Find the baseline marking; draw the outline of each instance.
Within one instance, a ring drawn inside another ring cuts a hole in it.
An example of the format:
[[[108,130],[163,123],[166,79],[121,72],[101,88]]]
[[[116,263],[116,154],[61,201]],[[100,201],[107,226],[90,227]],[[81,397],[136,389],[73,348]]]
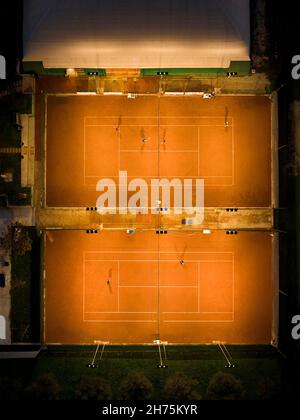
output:
[[[232,315],[232,319],[230,320],[163,320],[163,322],[234,322],[234,314],[235,310],[234,303],[235,298],[234,293],[235,286],[234,271],[234,252],[202,252],[192,251],[191,254],[227,254],[232,256],[232,259],[226,260],[187,260],[187,262],[197,264],[197,286],[175,286],[170,285],[160,286],[161,289],[197,289],[197,300],[198,312],[184,312],[186,311],[170,312],[166,311],[162,314],[180,314],[184,315],[203,314],[211,314]],[[199,267],[201,263],[223,263],[221,262],[232,263],[232,302],[233,300],[232,311],[219,311],[205,312],[200,311],[200,272]],[[147,263],[152,262],[156,262],[157,260],[136,260],[120,259],[116,260],[98,259],[88,259],[87,254],[100,254],[111,253],[116,254],[116,251],[84,251],[83,254],[84,267],[86,262],[117,262],[118,271],[117,284],[117,311],[111,312],[103,311],[85,312],[85,292],[86,288],[85,283],[85,266],[83,269],[83,273],[84,277],[83,282],[83,322],[154,322],[156,321],[142,320],[89,320],[85,319],[85,314],[89,315],[104,314],[108,315],[117,314],[121,315],[132,314],[140,315],[153,314],[157,312],[123,312],[125,311],[120,312],[120,289],[128,289],[132,288],[147,289],[157,289],[158,285],[148,286],[150,285],[128,286],[120,286],[120,262],[138,263],[143,262]],[[135,254],[136,252],[142,254],[156,254],[156,251],[118,251],[117,253]],[[174,263],[177,259],[165,259],[160,262],[170,262]],[[164,251],[160,254],[173,254],[177,255],[177,252],[171,251],[172,252]]]

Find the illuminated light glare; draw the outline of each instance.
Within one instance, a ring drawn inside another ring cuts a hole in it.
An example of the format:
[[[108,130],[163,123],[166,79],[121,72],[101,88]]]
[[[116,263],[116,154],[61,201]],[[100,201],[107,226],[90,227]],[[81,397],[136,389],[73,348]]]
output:
[[[208,229],[204,229],[202,233],[206,235],[210,235],[212,232],[212,231]]]
[[[104,92],[103,95],[106,96],[122,96],[123,94],[123,92]]]
[[[200,97],[204,96],[204,92],[185,92],[185,96],[202,96]]]
[[[73,68],[68,68],[66,71],[66,75],[69,77],[76,77],[77,75],[77,71]]]
[[[167,96],[183,96],[184,94],[184,92],[165,92],[164,95]]]
[[[167,91],[169,92],[164,92],[164,95],[167,96],[199,96],[203,97],[204,96],[204,92],[177,92]]]

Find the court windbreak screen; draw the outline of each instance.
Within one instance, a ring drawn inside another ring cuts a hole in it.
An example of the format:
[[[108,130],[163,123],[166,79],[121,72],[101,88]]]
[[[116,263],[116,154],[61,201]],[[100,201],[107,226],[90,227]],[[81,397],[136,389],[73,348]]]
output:
[[[24,62],[43,62],[44,68],[223,68],[230,68],[230,61],[249,61],[250,33],[249,0],[148,0],[87,0],[83,2],[78,0],[27,0],[24,4]]]

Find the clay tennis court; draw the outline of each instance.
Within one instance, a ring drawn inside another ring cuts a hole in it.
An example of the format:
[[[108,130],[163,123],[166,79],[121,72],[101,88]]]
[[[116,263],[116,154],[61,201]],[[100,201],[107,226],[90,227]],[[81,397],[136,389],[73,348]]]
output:
[[[132,236],[120,231],[105,231],[97,235],[89,235],[83,232],[51,231],[51,240],[45,238],[45,295],[44,340],[48,343],[91,343],[95,340],[102,340],[114,343],[151,343],[159,337],[171,343],[212,343],[215,339],[234,344],[266,344],[271,342],[273,289],[272,274],[272,238],[267,232],[246,232],[231,236],[222,231],[207,235],[170,232],[166,235],[157,235],[153,232],[138,232]]]
[[[169,97],[143,96],[132,99],[125,97],[107,96],[49,95],[46,99],[46,175],[45,180],[46,202],[48,207],[79,207],[94,206],[99,195],[96,191],[96,185],[99,180],[105,178],[114,179],[117,184],[119,171],[128,171],[128,182],[134,178],[141,178],[149,182],[151,178],[205,179],[205,207],[233,206],[238,207],[269,207],[271,202],[271,122],[270,111],[271,103],[268,97],[240,96],[226,96],[208,100],[198,97]]]

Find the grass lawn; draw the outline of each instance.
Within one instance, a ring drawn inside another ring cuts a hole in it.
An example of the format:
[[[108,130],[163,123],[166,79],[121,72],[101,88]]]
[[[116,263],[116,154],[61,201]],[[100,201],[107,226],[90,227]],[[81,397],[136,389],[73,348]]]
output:
[[[263,347],[259,348],[247,347],[234,347],[230,348],[238,364],[238,369],[228,371],[224,366],[224,362],[217,348],[212,346],[190,347],[168,347],[168,369],[157,369],[158,353],[156,348],[148,347],[133,348],[127,347],[109,347],[104,353],[103,360],[99,365],[98,369],[89,369],[85,366],[91,362],[94,348],[62,348],[59,352],[59,347],[51,348],[47,351],[42,352],[36,361],[24,361],[24,366],[18,366],[22,374],[24,386],[41,375],[47,373],[54,374],[61,389],[60,399],[74,399],[74,391],[82,376],[95,376],[103,377],[111,386],[114,399],[118,399],[120,383],[126,378],[127,374],[133,371],[141,372],[152,382],[154,389],[152,399],[163,399],[166,380],[174,373],[181,372],[198,381],[198,391],[205,400],[206,390],[209,382],[213,375],[219,371],[229,373],[241,380],[245,389],[245,399],[276,399],[280,393],[281,381],[282,361],[274,349]],[[0,360],[0,372],[2,370],[2,375],[8,374],[10,365],[14,371],[10,374],[14,377],[17,371],[16,361],[6,361],[4,365]]]
[[[110,383],[113,391],[114,398],[118,400],[118,391],[120,384],[129,372],[136,371],[142,372],[152,383],[155,389],[153,399],[164,399],[163,391],[164,385],[168,377],[176,372],[182,372],[199,382],[198,390],[204,398],[210,378],[219,371],[227,371],[224,367],[224,362],[220,360],[169,360],[169,369],[156,369],[157,359],[150,360],[116,359],[104,359],[99,368],[91,371],[86,368],[86,364],[91,360],[87,358],[70,358],[66,359],[62,358],[41,357],[36,364],[33,374],[37,376],[44,372],[50,372],[54,373],[62,389],[61,399],[72,399],[75,385],[76,387],[82,375],[102,376],[106,381]],[[257,399],[259,391],[258,388],[263,382],[265,378],[270,378],[279,392],[280,380],[278,373],[278,365],[276,361],[263,361],[243,360],[239,369],[231,373],[242,381],[246,390],[246,399]]]
[[[40,342],[40,252],[40,240],[36,235],[35,230],[31,229],[30,233],[32,240],[32,251],[27,253],[23,256],[18,256],[12,255],[11,267],[12,269],[11,274],[12,278],[11,287],[11,302],[12,306],[11,313],[11,320],[12,340],[14,343],[25,342]]]

